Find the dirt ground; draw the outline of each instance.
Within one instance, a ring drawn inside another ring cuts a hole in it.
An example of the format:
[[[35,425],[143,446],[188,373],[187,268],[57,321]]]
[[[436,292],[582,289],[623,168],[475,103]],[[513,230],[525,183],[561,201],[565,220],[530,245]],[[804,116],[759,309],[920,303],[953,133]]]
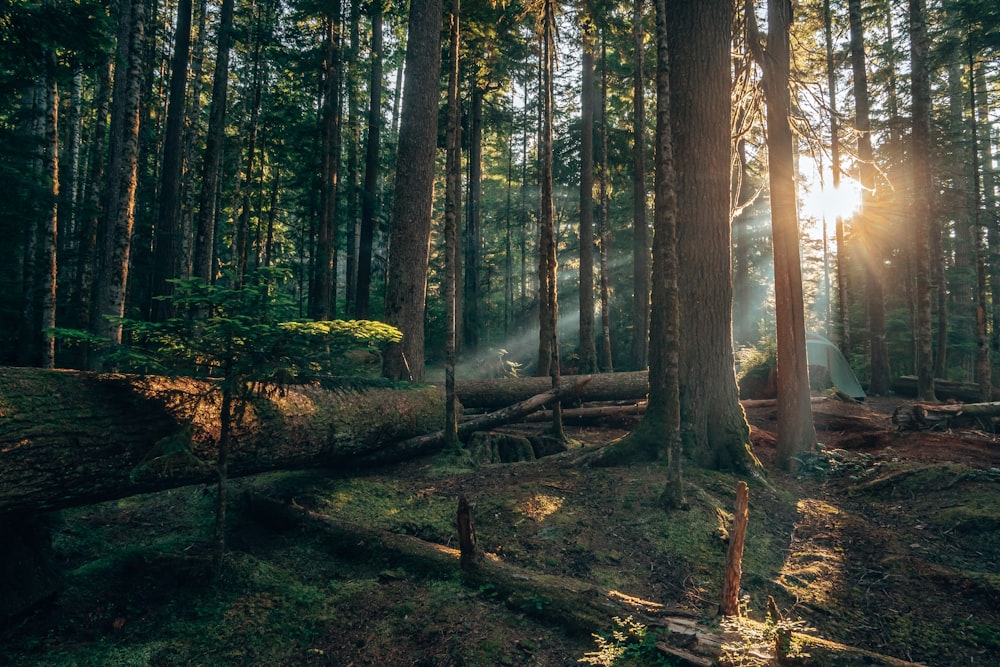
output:
[[[567,452],[528,462],[476,465],[442,456],[362,473],[334,471],[263,476],[239,483],[239,491],[265,494],[373,528],[454,547],[454,511],[459,496],[472,501],[479,547],[495,558],[537,573],[569,578],[675,608],[716,627],[735,483],[744,478],[750,485],[750,522],[744,556],[742,591],[749,616],[762,619],[769,595],[786,617],[812,629],[812,635],[901,660],[939,667],[1000,664],[1000,442],[984,430],[902,433],[889,420],[900,399],[872,399],[860,406],[829,400],[814,405],[821,452],[803,458],[795,475],[773,469],[775,408],[748,408],[754,452],[764,467],[754,476],[685,469],[688,511],[664,511],[658,501],[666,477],[660,463],[598,469],[587,464],[596,449],[627,433],[628,424],[568,426],[574,443]],[[304,529],[273,531],[236,505],[230,531],[230,561],[222,581],[211,581],[207,569],[212,489],[192,487],[64,512],[54,523],[54,545],[67,571],[65,592],[50,604],[0,632],[0,665],[574,665],[602,646],[588,633],[568,634],[539,598],[537,611],[513,610],[487,586],[470,589],[455,575],[441,575],[392,558],[351,558],[352,545],[331,545],[323,535]],[[615,640],[611,618],[606,627],[591,630],[630,649],[614,665],[672,664],[633,636]],[[869,656],[834,664],[893,664]],[[743,664],[755,664],[749,650]]]

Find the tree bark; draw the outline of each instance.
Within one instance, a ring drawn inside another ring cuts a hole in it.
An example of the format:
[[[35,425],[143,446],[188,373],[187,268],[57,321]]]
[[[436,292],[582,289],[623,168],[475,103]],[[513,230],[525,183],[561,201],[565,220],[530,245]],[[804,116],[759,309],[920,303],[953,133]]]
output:
[[[212,98],[202,173],[202,186],[198,218],[193,275],[200,278],[206,283],[212,283],[215,277],[216,205],[220,184],[222,159],[224,150],[226,107],[228,94],[229,62],[233,39],[233,20],[235,0],[223,0],[220,11],[217,51],[213,80]]]
[[[99,266],[95,291],[95,316],[91,321],[91,330],[115,343],[121,343],[121,325],[117,319],[124,315],[132,232],[134,223],[138,162],[141,89],[145,30],[145,4],[140,0],[123,0],[120,5],[109,149],[109,165],[106,175],[104,207],[98,234]]]
[[[43,512],[191,484],[214,482],[220,423],[219,397],[210,383],[192,380],[3,368],[0,372],[0,514]],[[401,391],[388,389],[326,390],[313,386],[294,386],[253,401],[240,425],[233,430],[227,475],[232,478],[268,471],[345,464],[404,439],[439,429],[443,415],[443,393],[433,387]]]
[[[549,377],[520,377],[490,380],[456,381],[456,392],[459,401],[465,409],[481,408],[494,409],[504,407],[529,398],[552,388]],[[590,381],[576,393],[576,397],[583,401],[628,400],[639,400],[645,398],[649,390],[647,371],[636,371],[624,373],[598,374],[592,375]],[[567,375],[561,377],[559,385],[575,384],[580,376]]]
[[[726,568],[720,608],[720,613],[727,616],[740,616],[739,595],[742,572],[742,562],[748,517],[748,487],[745,481],[740,481],[737,485],[733,524],[732,530],[729,537],[729,543],[726,560]]]
[[[310,294],[310,316],[320,320],[330,320],[335,316],[336,296],[336,250],[340,143],[340,97],[341,69],[340,65],[341,35],[340,0],[335,0],[329,8],[329,14],[324,17],[325,27],[323,74],[323,100],[321,136],[320,208],[315,257],[313,284]]]
[[[155,297],[172,294],[173,290],[167,280],[181,276],[183,252],[182,246],[180,189],[183,169],[183,137],[187,108],[185,96],[186,92],[193,8],[192,0],[178,0],[177,17],[174,39],[174,48],[161,171],[161,180],[155,242],[152,313],[156,321],[164,321],[172,315],[169,301],[155,299]]]
[[[667,0],[669,40],[672,136],[675,163],[685,167],[676,171],[677,181],[678,257],[683,270],[679,279],[680,309],[680,387],[685,448],[702,465],[712,468],[742,469],[750,465],[749,430],[738,402],[732,334],[731,224],[730,217],[731,90],[730,51],[733,6],[728,0],[704,0],[695,4],[684,0]]]
[[[764,71],[764,92],[767,105],[768,163],[776,307],[778,398],[778,441],[777,464],[789,470],[800,452],[814,451],[816,445],[816,436],[811,413],[801,266],[799,254],[799,229],[796,208],[793,138],[789,117],[791,113],[790,80],[790,29],[792,22],[791,0],[768,0],[768,31],[766,51],[762,51],[751,2],[747,6],[751,45]]]
[[[451,448],[459,446],[457,424],[457,403],[455,395],[455,375],[457,331],[456,324],[457,319],[456,298],[458,275],[458,221],[461,208],[461,114],[459,90],[460,64],[460,0],[452,0],[450,15],[450,59],[449,68],[446,161],[446,191],[444,240],[445,244],[445,377],[446,412],[443,432],[445,446]]]
[[[912,237],[915,262],[916,292],[916,369],[918,380],[918,394],[921,400],[935,400],[934,367],[932,339],[931,297],[933,289],[931,282],[930,236],[935,226],[932,222],[933,214],[933,198],[931,122],[931,94],[927,59],[929,47],[925,14],[926,10],[924,0],[910,0],[911,61],[912,65],[911,83],[913,127],[912,135],[913,171],[912,223],[916,228]]]
[[[585,24],[582,28],[581,89],[581,117],[579,251],[580,264],[579,273],[579,373],[592,373],[597,371],[597,358],[595,342],[594,295],[594,254],[593,250],[594,176],[594,123],[595,101],[593,20],[588,10],[584,17]]]
[[[437,135],[437,122],[427,122],[438,117],[441,25],[442,13],[441,0],[411,3],[409,18],[409,34],[406,52],[406,73],[397,161],[395,205],[389,241],[389,259],[385,306],[385,321],[404,333],[403,342],[388,346],[384,358],[383,373],[387,378],[424,380],[424,320]]]
[[[643,0],[634,0],[633,17],[634,62],[633,77],[633,283],[633,323],[631,345],[631,360],[632,370],[641,370],[648,365],[650,305],[650,262],[649,233],[647,220],[646,153],[644,55]]]
[[[868,318],[871,377],[868,393],[881,396],[889,390],[890,376],[886,333],[883,264],[882,225],[874,212],[876,176],[871,136],[870,103],[866,70],[863,25],[860,0],[848,0],[851,37],[851,57],[853,69],[856,110],[855,128],[858,138],[859,179],[862,189],[862,206],[857,234],[860,242],[855,245],[864,261],[865,286]]]
[[[381,145],[382,51],[382,8],[384,0],[371,0],[369,7],[371,23],[371,68],[369,82],[369,104],[367,124],[368,130],[365,161],[365,171],[361,204],[362,212],[358,254],[355,308],[356,316],[360,319],[369,319],[369,311],[374,233],[379,208],[378,201],[378,189],[380,174],[380,163],[379,154]]]

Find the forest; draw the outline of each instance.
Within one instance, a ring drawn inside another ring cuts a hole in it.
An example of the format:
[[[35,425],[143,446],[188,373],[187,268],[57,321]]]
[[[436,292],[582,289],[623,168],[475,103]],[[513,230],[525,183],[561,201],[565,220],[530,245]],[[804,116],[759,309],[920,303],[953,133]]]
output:
[[[993,0],[630,0],[0,0],[0,366],[0,527],[15,545],[0,563],[0,662],[15,664],[695,664],[988,664],[1000,649],[997,425],[1000,354],[1000,10]],[[865,388],[863,405],[806,351],[826,342]],[[741,589],[742,536],[732,494],[750,483],[750,522]]]

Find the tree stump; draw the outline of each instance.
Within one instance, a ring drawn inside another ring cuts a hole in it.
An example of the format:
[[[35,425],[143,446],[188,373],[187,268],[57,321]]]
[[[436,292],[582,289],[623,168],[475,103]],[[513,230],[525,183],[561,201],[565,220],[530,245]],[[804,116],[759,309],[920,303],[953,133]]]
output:
[[[734,522],[727,553],[725,578],[723,588],[720,610],[721,614],[729,616],[740,616],[739,603],[739,594],[742,571],[742,560],[748,517],[748,486],[743,480],[737,483],[737,492],[734,510]]]

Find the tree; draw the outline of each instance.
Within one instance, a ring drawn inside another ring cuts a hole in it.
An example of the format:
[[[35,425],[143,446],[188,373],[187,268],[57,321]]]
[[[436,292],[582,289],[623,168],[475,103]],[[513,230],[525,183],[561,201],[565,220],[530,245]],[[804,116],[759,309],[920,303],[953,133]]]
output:
[[[226,550],[225,532],[227,508],[228,468],[233,433],[239,428],[251,399],[258,392],[264,393],[303,373],[328,368],[338,348],[355,345],[360,341],[384,342],[399,339],[399,332],[383,324],[362,321],[342,322],[280,322],[275,297],[276,281],[282,277],[280,271],[265,270],[248,277],[247,284],[230,287],[207,285],[197,278],[185,281],[174,280],[171,313],[176,315],[160,323],[125,320],[133,346],[124,356],[125,363],[133,363],[145,371],[215,378],[218,382],[207,385],[206,393],[219,395],[219,430],[216,466],[217,482],[216,519],[213,546],[213,570],[218,577]],[[190,439],[194,424],[189,424],[189,431],[179,434],[182,443],[156,443],[175,450],[164,454],[190,453]],[[208,395],[195,396],[195,401],[211,401]]]
[[[336,249],[340,150],[341,101],[340,97],[341,77],[340,53],[341,49],[341,0],[334,0],[324,20],[323,99],[321,138],[320,201],[313,283],[310,293],[310,312],[315,319],[329,320],[334,316],[336,308]]]
[[[235,0],[223,0],[220,12],[216,58],[213,79],[212,97],[202,171],[202,184],[198,217],[193,274],[208,284],[215,280],[216,204],[219,193],[222,160],[224,147],[230,56],[233,38],[233,21]]]
[[[676,171],[677,217],[681,335],[680,364],[680,389],[685,448],[702,466],[741,469],[750,465],[749,428],[738,401],[732,335],[732,298],[730,241],[730,32],[734,13],[729,0],[706,0],[695,4],[681,0],[666,0],[665,7],[668,15],[672,138],[674,163],[685,167]]]
[[[926,8],[923,0],[910,0],[911,84],[913,128],[911,141],[913,180],[913,193],[911,199],[912,220],[916,228],[913,235],[916,281],[916,353],[918,384],[918,397],[922,400],[935,400],[931,313],[930,253],[929,240],[932,230],[932,209],[931,144],[930,123],[931,97],[927,66],[928,40],[925,19]]]
[[[186,118],[186,94],[193,4],[191,0],[178,0],[170,88],[161,171],[154,263],[153,297],[169,294],[169,279],[180,277],[183,253],[180,208],[180,190],[182,175],[183,132]],[[161,320],[168,318],[169,300],[155,300],[154,305],[154,318]]]
[[[43,368],[55,367],[55,341],[50,331],[56,324],[58,219],[59,215],[59,147],[58,128],[59,94],[57,79],[57,55],[53,47],[48,47],[45,56],[46,64],[44,76],[44,98],[42,106],[44,134],[44,142],[41,148],[43,172],[39,175],[46,184],[46,205],[42,208],[41,225],[41,245],[38,260],[38,272],[41,278],[40,293],[40,308],[42,335],[41,359]],[[45,5],[50,8],[54,5],[53,0],[46,0]]]
[[[96,318],[91,323],[93,332],[116,343],[121,343],[121,326],[119,318],[124,317],[132,231],[134,224],[139,142],[139,108],[143,65],[143,40],[145,32],[145,6],[138,0],[123,0],[119,6],[118,28],[109,147],[109,164],[106,174],[105,198],[98,236],[98,265],[95,308]]]
[[[671,126],[671,104],[669,47],[666,0],[655,0],[657,69],[656,80],[656,102],[654,220],[652,255],[651,306],[649,352],[649,391],[646,411],[640,424],[624,439],[609,447],[600,462],[610,465],[624,460],[666,458],[669,478],[661,501],[668,507],[683,507],[685,503],[682,480],[681,460],[682,456],[680,374],[680,330],[679,267],[677,249],[677,197]]]
[[[885,305],[883,275],[883,236],[884,225],[874,212],[876,179],[876,169],[872,141],[870,113],[870,103],[864,43],[864,31],[860,0],[848,0],[851,40],[850,45],[854,84],[855,110],[855,128],[858,144],[857,148],[859,179],[862,190],[862,207],[857,225],[860,231],[860,242],[856,246],[863,261],[868,322],[869,354],[871,373],[869,393],[876,395],[886,394],[890,387],[890,375],[885,323]]]
[[[365,162],[365,171],[361,204],[362,209],[357,268],[355,310],[358,317],[364,319],[369,317],[373,243],[378,210],[378,188],[380,176],[381,112],[382,82],[382,50],[383,0],[371,0],[369,7],[372,34],[369,85],[369,104],[367,125],[368,131]]]
[[[452,0],[450,15],[450,52],[447,119],[446,172],[447,189],[445,211],[446,284],[445,289],[446,330],[445,335],[445,379],[446,409],[444,431],[446,447],[458,447],[458,431],[455,389],[456,315],[456,296],[458,265],[458,217],[461,210],[461,112],[459,94],[460,56],[460,0]]]
[[[561,372],[558,338],[557,255],[554,214],[553,185],[553,86],[555,55],[555,9],[553,0],[540,0],[538,25],[541,41],[541,131],[539,141],[539,167],[540,199],[539,222],[539,349],[537,371],[538,376],[550,375],[553,387],[558,386]],[[559,439],[563,437],[561,413],[561,406],[557,401],[553,410],[553,432]]]
[[[766,49],[762,49],[752,1],[746,3],[747,23],[750,31],[749,42],[763,70],[763,86],[767,109],[766,122],[776,310],[778,398],[777,463],[784,468],[792,468],[799,453],[815,451],[816,435],[812,419],[806,347],[805,317],[803,300],[794,168],[793,138],[790,120],[791,109],[789,32],[792,21],[792,0],[768,0],[768,28]]]
[[[581,66],[580,181],[579,250],[580,258],[579,281],[579,373],[591,373],[597,371],[597,357],[595,344],[594,299],[593,217],[594,207],[594,129],[595,99],[593,22],[589,5],[582,11],[581,26],[582,49]]]
[[[394,211],[389,240],[389,261],[385,305],[386,322],[403,331],[403,341],[387,348],[382,371],[388,378],[421,381],[424,376],[424,319],[437,127],[426,119],[437,118],[442,8],[440,0],[411,3],[409,15],[409,36],[406,51],[406,73],[396,170]]]
[[[633,11],[634,68],[633,73],[633,314],[633,326],[631,342],[631,365],[634,370],[645,368],[648,362],[648,351],[650,307],[650,263],[646,206],[647,191],[646,184],[646,139],[644,63],[645,35],[643,24],[644,0],[634,0]]]

